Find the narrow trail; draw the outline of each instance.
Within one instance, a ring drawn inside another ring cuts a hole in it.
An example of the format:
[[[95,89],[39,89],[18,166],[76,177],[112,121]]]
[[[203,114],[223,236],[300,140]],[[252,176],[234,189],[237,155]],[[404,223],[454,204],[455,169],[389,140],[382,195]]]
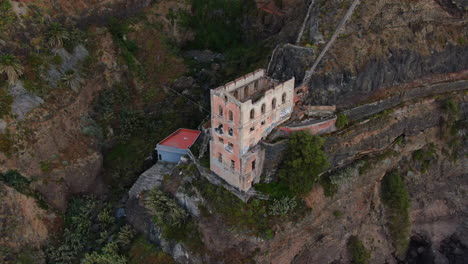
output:
[[[303,33],[308,20],[309,20],[310,15],[314,2],[314,0],[312,0],[309,6],[308,11],[304,20],[302,26],[300,30],[296,41],[296,45],[299,45],[300,41],[302,38]]]
[[[323,49],[311,68],[307,71],[306,72],[304,80],[304,84],[309,82],[311,77],[321,60],[334,42],[346,23],[353,13],[355,9],[360,2],[360,0],[354,0],[350,7],[343,18],[330,39],[326,45]]]

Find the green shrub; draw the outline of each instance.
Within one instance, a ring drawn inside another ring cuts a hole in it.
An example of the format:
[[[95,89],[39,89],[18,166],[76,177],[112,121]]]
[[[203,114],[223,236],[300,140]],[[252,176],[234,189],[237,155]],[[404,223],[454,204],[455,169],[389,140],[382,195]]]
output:
[[[63,60],[61,56],[57,55],[53,56],[51,59],[51,63],[55,65],[59,65],[63,63]]]
[[[174,264],[176,263],[171,256],[161,251],[161,249],[155,246],[142,237],[138,237],[132,244],[129,253],[129,264],[143,264],[141,263],[150,264]]]
[[[128,262],[127,258],[126,257],[119,254],[119,249],[117,243],[113,242],[108,243],[105,247],[103,247],[102,251],[100,252],[95,251],[91,253],[90,254],[86,253],[84,259],[80,262],[83,264],[127,264]]]
[[[321,177],[319,182],[322,187],[324,191],[324,195],[327,197],[332,197],[337,193],[338,189],[339,186],[331,181],[330,175],[326,174],[328,175],[324,175]]]
[[[131,28],[127,22],[118,21],[117,19],[111,18],[109,22],[109,27],[108,25],[109,30],[120,49],[121,53],[120,54],[131,71],[138,73],[141,73],[142,70],[135,57],[138,50],[138,46],[135,42],[128,38],[127,34],[131,32]]]
[[[405,254],[409,244],[410,222],[409,216],[410,198],[405,185],[399,174],[395,171],[385,174],[381,186],[382,201],[388,210],[388,225],[390,233],[391,233],[397,255],[402,256]]]
[[[336,122],[335,124],[338,129],[342,129],[343,128],[349,123],[347,115],[343,114],[344,113],[339,113],[337,116]]]
[[[283,182],[272,182],[268,183],[260,183],[255,185],[254,188],[258,191],[268,194],[270,197],[274,198],[293,197],[294,193],[290,192],[290,190],[287,185]]]
[[[8,133],[0,133],[0,151],[4,153],[8,156],[11,155],[11,151],[13,150],[14,142],[11,135]]]
[[[443,109],[449,116],[456,117],[460,114],[460,111],[458,105],[452,98],[447,98],[443,103],[442,107]]]
[[[0,12],[2,12],[2,13],[10,11],[12,8],[11,3],[7,0],[0,0]]]
[[[240,43],[244,34],[241,24],[241,18],[252,6],[253,2],[242,0],[190,0],[192,11],[191,13],[180,13],[179,16],[183,25],[195,31],[196,33],[194,41],[191,45],[195,48],[204,49],[213,49],[217,51],[224,51],[235,45]]]
[[[3,29],[12,24],[13,20],[14,22],[16,18],[16,15],[12,12],[12,8],[11,4],[9,0],[0,0],[0,27],[1,31],[0,32],[0,37],[3,33]]]
[[[52,169],[52,163],[50,161],[44,160],[45,161],[40,161],[39,165],[42,172],[46,173],[51,171]]]
[[[423,149],[419,149],[415,151],[414,151],[412,155],[413,159],[418,161],[422,161],[424,159],[425,153]]]
[[[333,212],[333,215],[337,218],[341,218],[343,216],[343,212],[337,210]]]
[[[149,211],[149,212],[154,218],[155,222],[161,225],[166,224],[177,227],[181,227],[188,218],[188,214],[183,208],[179,206],[175,199],[169,196],[169,194],[165,193],[161,190],[157,188],[153,188],[145,197],[145,206]]]
[[[269,214],[275,216],[281,215],[285,215],[291,212],[296,208],[297,204],[297,202],[295,198],[291,198],[286,196],[280,199],[274,199],[272,204],[269,207]]]
[[[13,170],[10,170],[4,174],[0,174],[0,180],[4,182],[7,185],[13,188],[17,191],[23,194],[33,198],[36,200],[38,206],[46,211],[48,208],[48,204],[40,193],[32,189],[30,185],[32,181],[29,179],[23,176],[18,172]]]
[[[8,92],[6,89],[0,88],[0,118],[2,118],[7,115],[10,114],[11,110],[11,105],[13,102],[13,98]]]
[[[90,197],[73,197],[69,202],[67,211],[64,218],[64,227],[63,237],[57,245],[51,246],[46,250],[48,259],[48,263],[79,263],[81,258],[86,263],[100,263],[104,264],[111,263],[125,263],[127,262],[120,262],[124,259],[118,250],[120,233],[115,234],[116,242],[109,239],[114,236],[112,231],[117,232],[121,230],[115,227],[115,220],[112,215],[113,208],[110,204]]]
[[[348,244],[348,249],[351,255],[352,263],[355,264],[365,264],[369,263],[369,262],[371,255],[370,251],[366,249],[363,243],[355,236],[351,236],[349,239]]]
[[[292,134],[289,140],[288,149],[285,155],[286,158],[284,160],[279,171],[279,175],[280,181],[284,182],[288,187],[290,192],[296,195],[303,195],[310,191],[310,190],[317,181],[319,174],[329,168],[330,165],[327,157],[323,149],[323,147],[325,140],[319,136],[315,135],[311,135],[305,132],[301,131]]]
[[[367,160],[363,160],[359,166],[359,174],[362,175],[370,171],[373,167],[371,162]]]
[[[145,206],[149,212],[153,217],[153,221],[158,224],[162,231],[162,235],[167,239],[184,243],[189,249],[196,251],[201,251],[203,248],[203,243],[201,240],[199,232],[196,225],[189,216],[188,212],[177,203],[175,199],[168,194],[157,188],[154,188],[145,195]]]
[[[15,189],[16,190],[20,190],[24,191],[28,189],[29,189],[29,185],[31,182],[31,180],[26,178],[16,171],[11,170],[6,173],[1,175],[1,180],[9,186]]]

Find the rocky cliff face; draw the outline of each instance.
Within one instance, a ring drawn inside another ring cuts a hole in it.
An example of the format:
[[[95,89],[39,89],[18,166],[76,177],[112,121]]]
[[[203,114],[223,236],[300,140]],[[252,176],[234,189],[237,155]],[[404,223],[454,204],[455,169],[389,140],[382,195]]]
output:
[[[179,45],[192,37],[193,33],[182,30],[173,13],[181,9],[190,10],[185,1],[61,0],[57,1],[11,1],[12,9],[0,10],[0,52],[14,54],[26,68],[17,86],[9,87],[1,79],[0,86],[8,95],[0,94],[0,113],[4,102],[11,102],[10,112],[0,119],[0,173],[16,170],[27,179],[29,194],[1,183],[0,229],[1,233],[0,246],[10,248],[17,254],[31,247],[38,259],[45,259],[40,248],[48,243],[53,235],[61,232],[61,214],[66,211],[69,198],[74,195],[91,194],[103,197],[122,192],[131,184],[157,139],[180,126],[196,126],[201,119],[198,107],[169,90],[170,83],[188,71],[190,64],[199,63],[196,82],[191,76],[180,79],[172,88],[192,99],[203,102],[200,86],[208,89],[218,81],[225,56],[208,51],[191,51],[187,64],[171,46],[174,42]],[[362,112],[381,112],[381,106],[399,106],[393,111],[357,124],[327,138],[326,150],[336,171],[329,172],[338,189],[334,197],[327,197],[319,186],[304,199],[313,212],[300,221],[278,224],[275,237],[268,240],[233,231],[215,215],[213,219],[201,218],[197,221],[207,251],[203,259],[208,263],[218,259],[253,260],[259,263],[349,263],[346,242],[350,235],[358,235],[372,252],[371,263],[397,263],[386,223],[386,211],[380,199],[380,183],[386,172],[397,169],[401,172],[411,197],[411,243],[407,263],[414,263],[427,257],[437,263],[466,262],[466,191],[466,128],[460,128],[454,142],[440,137],[446,115],[439,105],[449,95],[443,94],[438,98],[410,98],[421,100],[403,103],[404,94],[393,86],[412,82],[421,78],[431,79],[434,74],[456,73],[468,69],[468,33],[466,25],[466,1],[362,1],[340,36],[320,64],[310,81],[311,91],[306,104],[334,104],[348,108],[381,90],[396,92],[400,97],[352,113],[351,120],[363,118]],[[295,75],[298,84],[303,80],[305,71],[311,66],[352,1],[314,1],[299,45],[278,45],[269,67],[269,75],[282,81]],[[307,13],[310,1],[298,0],[282,0],[284,15],[278,16],[254,10],[241,20],[244,29],[255,33],[273,49],[279,44],[295,43]],[[51,22],[61,23],[69,32],[70,41],[62,48],[51,48],[49,42]],[[267,146],[268,178],[273,178],[286,143]],[[151,229],[153,238],[161,238],[148,214],[136,214],[127,217],[144,229]],[[191,260],[179,244],[166,244],[181,261],[201,262],[198,257]],[[461,110],[460,119],[467,117],[466,92],[462,88],[454,96]],[[428,164],[413,159],[414,151],[430,149],[435,153]],[[376,157],[392,149],[392,155],[378,158],[370,169],[363,170],[366,154]],[[109,24],[112,17],[120,23],[125,18],[134,18],[138,22]],[[443,81],[451,81],[453,76],[448,75]],[[71,85],[70,79],[78,82],[78,86]],[[40,205],[45,200],[49,208]],[[402,137],[405,143],[396,143]]]
[[[310,80],[311,92],[307,102],[315,104],[327,104],[350,105],[375,91],[435,74],[457,72],[467,69],[468,53],[467,44],[468,34],[465,20],[466,16],[466,3],[461,2],[457,5],[451,5],[456,12],[447,11],[443,3],[430,0],[421,1],[393,2],[383,0],[360,3],[338,38],[321,62]],[[309,48],[312,54],[320,52],[352,1],[315,1],[306,29],[300,44]],[[272,66],[269,73],[275,78],[284,79],[295,76],[298,83],[302,81],[304,69],[310,68],[317,54],[304,61],[303,50],[292,47],[284,47],[273,56]]]
[[[428,99],[397,108],[389,114],[351,127],[338,134],[328,137],[326,148],[333,163],[338,164],[346,160],[347,165],[331,173],[332,182],[340,186],[333,197],[326,197],[322,188],[318,187],[310,193],[306,199],[308,205],[313,208],[313,213],[298,223],[293,224],[278,234],[262,248],[266,254],[260,254],[257,259],[259,263],[349,263],[347,240],[351,235],[358,235],[372,252],[371,263],[397,263],[388,229],[386,212],[381,200],[381,180],[386,173],[393,170],[401,170],[411,198],[410,216],[411,220],[411,245],[404,263],[453,263],[466,261],[466,231],[463,224],[466,216],[466,202],[463,197],[468,187],[466,179],[466,137],[463,129],[458,132],[459,145],[453,149],[447,139],[441,138],[441,129],[440,120],[445,116],[438,101],[433,99]],[[433,154],[426,165],[414,158],[414,152],[422,149],[427,150],[431,145]],[[364,153],[378,157],[367,161],[362,158]],[[460,95],[461,102],[466,102],[466,96]],[[466,103],[462,103],[460,107],[466,111]],[[453,247],[449,250],[445,249],[448,243]],[[454,255],[455,249],[460,254]]]

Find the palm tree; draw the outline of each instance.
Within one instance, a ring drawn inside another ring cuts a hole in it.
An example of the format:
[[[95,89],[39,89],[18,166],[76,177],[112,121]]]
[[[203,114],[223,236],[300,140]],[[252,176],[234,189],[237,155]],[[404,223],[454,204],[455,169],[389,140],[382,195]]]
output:
[[[80,75],[76,72],[72,70],[70,70],[66,72],[62,78],[63,83],[69,88],[70,88],[74,91],[77,92],[83,81]]]
[[[69,33],[58,23],[53,23],[52,22],[47,33],[49,47],[50,46],[53,48],[61,48],[63,45],[63,41],[69,39]]]
[[[6,73],[8,81],[10,85],[12,85],[16,83],[18,79],[18,77],[22,75],[23,73],[23,67],[20,63],[18,59],[14,56],[10,54],[0,55],[0,74]]]

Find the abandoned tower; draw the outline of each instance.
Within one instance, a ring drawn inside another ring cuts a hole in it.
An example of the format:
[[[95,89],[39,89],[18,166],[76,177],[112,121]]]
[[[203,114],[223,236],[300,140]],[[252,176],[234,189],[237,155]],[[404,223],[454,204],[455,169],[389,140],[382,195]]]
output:
[[[243,191],[249,190],[253,183],[258,182],[263,168],[264,152],[258,143],[268,135],[278,125],[289,119],[293,110],[294,100],[294,78],[282,83],[267,77],[263,69],[246,75],[211,91],[211,128],[210,155],[210,169],[220,177],[233,186]]]

